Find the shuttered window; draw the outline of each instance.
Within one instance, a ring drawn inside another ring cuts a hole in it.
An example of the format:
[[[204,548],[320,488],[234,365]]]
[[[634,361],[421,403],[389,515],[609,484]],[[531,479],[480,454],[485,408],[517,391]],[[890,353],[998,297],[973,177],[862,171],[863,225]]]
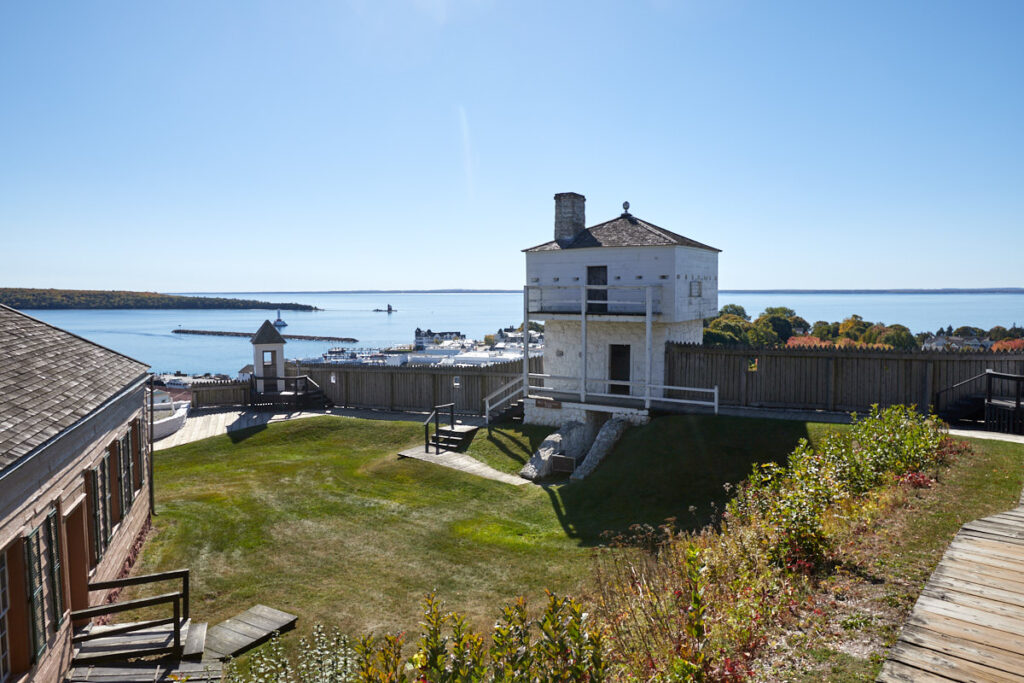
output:
[[[134,497],[134,470],[131,449],[130,431],[119,440],[117,449],[118,455],[119,489],[121,517],[123,520],[127,515]]]
[[[43,600],[43,589],[42,558],[39,529],[37,528],[31,532],[25,540],[25,557],[28,592],[29,624],[31,652],[35,661],[46,648],[45,625],[45,606]]]
[[[100,465],[89,471],[90,491],[90,498],[93,534],[93,552],[95,563],[99,563],[105,552],[111,534],[110,515],[110,499],[108,459],[105,455]]]
[[[52,627],[55,632],[63,622],[64,616],[62,572],[62,554],[56,510],[52,510],[48,516],[45,525],[46,533],[48,590],[50,601],[51,612],[53,616]]]
[[[0,548],[0,683],[6,683],[11,675],[10,650],[8,632],[8,612],[10,603],[9,592],[9,583],[7,571],[6,551]]]

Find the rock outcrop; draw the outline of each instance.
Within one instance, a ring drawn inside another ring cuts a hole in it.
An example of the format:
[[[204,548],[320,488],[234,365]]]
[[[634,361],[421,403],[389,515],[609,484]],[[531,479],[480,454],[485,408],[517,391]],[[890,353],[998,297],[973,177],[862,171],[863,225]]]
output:
[[[570,478],[574,481],[581,480],[593,472],[603,459],[607,456],[630,425],[628,421],[618,418],[613,418],[604,423],[593,442],[583,462],[578,465]]]
[[[590,443],[587,426],[580,422],[572,421],[563,425],[554,433],[548,436],[540,445],[529,461],[520,471],[519,475],[534,482],[543,479],[551,474],[551,463],[550,459],[552,455],[563,454],[578,461],[586,453]]]

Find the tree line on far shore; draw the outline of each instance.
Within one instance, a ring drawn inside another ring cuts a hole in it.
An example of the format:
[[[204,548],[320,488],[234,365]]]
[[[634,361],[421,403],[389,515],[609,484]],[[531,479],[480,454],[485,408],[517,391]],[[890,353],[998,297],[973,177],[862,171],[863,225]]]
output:
[[[727,303],[715,317],[704,319],[703,345],[714,347],[737,346],[755,348],[796,347],[850,347],[907,350],[921,349],[922,343],[934,335],[930,332],[913,333],[904,325],[868,321],[855,314],[837,322],[820,320],[811,324],[789,307],[768,307],[756,318],[752,319],[741,305]],[[1008,328],[998,325],[989,330],[969,326],[938,328],[934,336],[987,339],[993,342],[991,350],[1024,350],[1024,328],[1014,324]]]
[[[9,288],[0,288],[0,303],[21,310],[44,309],[275,309],[308,311],[319,310],[313,306],[296,303],[276,303],[254,300],[232,298],[172,295],[150,292]]]

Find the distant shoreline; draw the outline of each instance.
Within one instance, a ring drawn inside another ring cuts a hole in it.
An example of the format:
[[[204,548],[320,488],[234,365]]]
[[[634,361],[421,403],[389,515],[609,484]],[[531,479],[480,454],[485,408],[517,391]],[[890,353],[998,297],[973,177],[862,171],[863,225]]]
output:
[[[1024,294],[1024,287],[1007,287],[1003,288],[992,288],[882,289],[720,289],[718,293],[745,294]],[[255,294],[445,294],[449,293],[456,294],[521,293],[523,289],[427,289],[423,290],[398,289],[394,290],[322,290],[272,291],[204,292],[178,292],[174,294],[197,296],[204,296],[214,294],[250,295]]]
[[[895,294],[899,295],[908,294],[1024,294],[1024,288],[942,288],[940,289],[765,289],[761,290],[747,289],[721,289],[718,293],[745,294],[882,294]]]

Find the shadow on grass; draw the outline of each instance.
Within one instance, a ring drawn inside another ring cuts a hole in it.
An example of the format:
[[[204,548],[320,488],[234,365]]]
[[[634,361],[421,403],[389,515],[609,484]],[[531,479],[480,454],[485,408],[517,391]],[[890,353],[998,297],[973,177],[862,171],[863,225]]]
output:
[[[511,460],[523,465],[527,462],[532,454],[536,451],[546,435],[538,433],[527,434],[515,431],[510,428],[500,429],[500,434],[510,445],[497,438],[493,432],[500,428],[488,428],[487,441],[496,449]]]
[[[233,443],[239,443],[254,435],[267,429],[267,424],[264,423],[250,427],[239,429],[230,430],[226,433]]]
[[[546,487],[554,510],[567,534],[585,545],[601,544],[603,532],[622,533],[637,523],[657,527],[673,517],[678,528],[697,530],[718,520],[730,496],[728,489],[747,478],[756,463],[774,462],[784,463],[801,438],[810,438],[805,422],[696,415],[676,415],[654,419],[646,426],[630,429],[600,467],[584,481]]]

